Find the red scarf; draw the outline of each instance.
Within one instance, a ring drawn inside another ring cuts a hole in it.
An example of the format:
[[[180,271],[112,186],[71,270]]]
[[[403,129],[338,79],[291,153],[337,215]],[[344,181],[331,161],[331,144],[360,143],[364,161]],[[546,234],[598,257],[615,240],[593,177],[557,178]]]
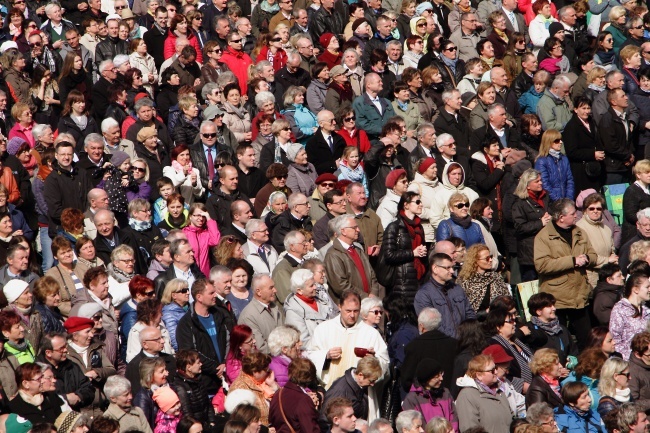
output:
[[[543,199],[546,195],[546,191],[542,190],[540,193],[536,193],[530,190],[528,190],[528,192],[529,198],[539,205],[540,207],[544,208],[544,204]]]
[[[304,296],[297,293],[296,292],[296,297],[302,301],[310,307],[316,311],[318,311],[318,307],[317,302],[315,298],[308,298]]]
[[[421,219],[417,216],[412,220],[408,218],[403,209],[399,213],[405,224],[412,241],[412,250],[423,244],[424,236],[423,228],[421,224]],[[418,281],[426,274],[426,266],[422,258],[414,257],[414,266],[416,270]]]

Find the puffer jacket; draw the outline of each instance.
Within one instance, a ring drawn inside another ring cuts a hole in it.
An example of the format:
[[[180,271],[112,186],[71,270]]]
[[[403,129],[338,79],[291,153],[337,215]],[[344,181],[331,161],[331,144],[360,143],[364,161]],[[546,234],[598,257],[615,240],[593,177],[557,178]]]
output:
[[[447,388],[443,389],[441,395],[435,397],[431,396],[431,392],[425,391],[420,386],[412,385],[410,391],[403,400],[402,407],[403,410],[416,410],[423,415],[426,423],[432,418],[437,417],[441,417],[447,419],[452,425],[454,431],[458,431],[458,418],[454,402],[450,392]]]
[[[434,189],[433,201],[431,206],[432,212],[430,222],[436,230],[441,221],[450,217],[450,212],[448,208],[448,200],[456,192],[466,195],[469,200],[470,206],[479,196],[475,191],[464,184],[464,180],[468,178],[463,167],[463,180],[458,187],[455,187],[449,182],[448,171],[450,164],[446,164],[441,175],[439,173],[438,178],[442,180]]]
[[[425,240],[427,243],[431,243],[435,241],[435,230],[429,219],[433,216],[433,206],[435,194],[435,188],[439,184],[438,179],[429,180],[416,171],[413,181],[409,184],[408,191],[410,191],[418,193],[423,203],[423,210],[421,215],[419,216],[424,230]]]
[[[55,309],[48,307],[40,302],[37,301],[34,306],[34,307],[39,313],[41,317],[43,326],[43,332],[65,332],[65,328],[63,326],[63,318],[58,310],[58,308],[54,307]]]
[[[185,115],[180,115],[176,124],[171,134],[176,147],[180,144],[184,144],[187,146],[191,145],[194,141],[195,137],[199,134],[199,128],[200,120],[198,117],[192,120],[188,120]]]
[[[550,196],[550,201],[555,201],[563,198],[567,198],[573,200],[575,196],[573,176],[570,168],[570,164],[568,159],[565,155],[561,154],[559,159],[550,155],[546,156],[540,156],[535,163],[535,169],[540,172],[543,186]]]
[[[414,263],[415,258],[413,253],[412,240],[405,222],[402,217],[398,215],[396,220],[388,225],[384,233],[382,248],[385,248],[385,265],[395,267],[395,278],[393,287],[389,290],[402,294],[411,304],[420,286]]]
[[[141,388],[133,398],[132,405],[140,408],[144,414],[152,430],[155,428],[155,422],[159,409],[158,405],[154,402],[152,397],[153,393],[152,389]]]
[[[440,222],[436,230],[436,241],[445,240],[453,236],[458,237],[464,240],[467,248],[475,244],[485,244],[485,240],[479,225],[475,222],[472,222],[469,228],[465,228],[458,224],[450,218]]]
[[[632,352],[630,345],[634,336],[635,335],[646,330],[647,323],[650,318],[650,310],[645,305],[641,304],[641,314],[635,318],[637,311],[627,298],[623,298],[614,305],[611,311],[609,329],[615,345],[616,351],[620,352],[624,360],[628,360]]]
[[[606,429],[602,426],[602,422],[599,413],[594,409],[590,409],[585,416],[580,415],[570,407],[566,405],[565,406],[554,409],[555,415],[555,419],[559,431],[567,433],[605,433]]]
[[[294,104],[281,111],[281,113],[291,125],[292,131],[298,143],[305,145],[308,139],[315,133],[314,129],[319,127],[316,117],[309,109],[301,104]]]
[[[170,304],[163,306],[162,313],[162,319],[164,324],[168,331],[170,336],[170,340],[171,344],[175,351],[178,351],[178,346],[176,338],[176,330],[179,320],[185,315],[187,311],[182,307],[175,302],[171,302]]]
[[[517,254],[519,265],[534,265],[534,254],[533,256],[535,236],[544,228],[541,220],[542,216],[546,213],[549,207],[549,203],[548,194],[545,194],[542,200],[544,204],[543,207],[528,197],[525,200],[513,195],[515,198],[511,209],[517,241]]]
[[[398,218],[398,206],[401,196],[397,195],[392,189],[388,189],[385,194],[382,198],[376,210],[377,216],[381,219],[382,225],[386,231],[388,226]]]
[[[214,424],[215,420],[215,414],[208,402],[208,395],[204,386],[200,378],[192,379],[185,376],[181,373],[177,372],[170,384],[178,396],[181,403],[181,411],[184,418],[189,416],[202,421],[205,425]]]

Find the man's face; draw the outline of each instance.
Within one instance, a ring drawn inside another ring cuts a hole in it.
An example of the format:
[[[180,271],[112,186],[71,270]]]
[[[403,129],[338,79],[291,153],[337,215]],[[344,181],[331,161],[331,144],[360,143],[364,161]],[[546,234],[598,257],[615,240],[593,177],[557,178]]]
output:
[[[227,296],[231,291],[232,274],[228,273],[221,273],[212,283],[212,284],[216,291],[216,293],[223,297]]]
[[[529,72],[535,72],[538,68],[538,62],[537,58],[533,56],[529,56],[523,63],[522,61],[522,67]]]
[[[55,157],[60,167],[66,169],[70,167],[73,160],[74,151],[72,147],[61,147],[55,152]]]
[[[388,58],[394,62],[397,62],[400,58],[402,53],[401,46],[397,44],[392,44],[387,50]]]
[[[309,215],[310,208],[310,204],[308,199],[305,197],[301,200],[299,200],[292,210],[293,214],[301,217],[305,217]]]
[[[155,18],[156,23],[162,28],[167,28],[168,13],[166,12],[157,12]]]
[[[251,25],[249,20],[244,18],[240,24],[237,28],[241,35],[248,36],[251,34],[252,29],[252,25]]]
[[[370,78],[366,78],[366,86],[367,90],[372,91],[370,92],[378,93],[382,91],[383,89],[383,84],[381,79],[377,76],[375,76],[371,75]]]
[[[348,244],[351,244],[359,239],[360,229],[356,219],[349,219],[346,224],[341,230],[341,234],[340,236],[342,240]]]
[[[0,110],[5,110],[7,106],[7,99],[6,95],[0,95]]]
[[[217,290],[211,282],[208,282],[204,291],[196,296],[196,301],[206,307],[211,307],[216,305],[217,295]],[[228,291],[231,283],[228,283]]]
[[[142,348],[149,353],[156,354],[162,352],[164,345],[164,340],[159,329],[155,329],[157,330],[150,332],[150,335],[142,343]]]
[[[104,152],[104,146],[102,142],[90,142],[86,147],[86,151],[88,155],[92,161],[97,162],[102,158]]]
[[[327,205],[328,210],[332,213],[338,215],[343,215],[346,211],[347,200],[344,194],[340,196],[334,196],[332,203]]]
[[[459,110],[462,106],[462,100],[461,96],[459,92],[454,92],[452,97],[447,100],[446,103],[447,107],[455,112]]]
[[[237,155],[238,160],[240,164],[241,165],[242,165],[246,168],[251,168],[255,166],[255,152],[253,148],[247,148],[244,153],[243,155]]]
[[[558,98],[564,98],[569,94],[570,90],[570,85],[569,83],[565,83],[553,89],[553,93],[555,93]]]
[[[111,37],[118,37],[119,25],[117,21],[118,20],[110,20],[107,24],[108,35]]]
[[[570,227],[574,226],[577,219],[576,217],[577,213],[575,208],[570,207],[566,210],[566,214],[562,215],[560,218],[561,223],[566,226]]]
[[[357,322],[359,318],[360,312],[360,304],[357,299],[353,297],[349,297],[340,305],[341,319],[345,326],[349,327],[354,326]]]
[[[238,174],[236,170],[228,168],[229,169],[223,168],[222,173],[223,177],[220,177],[220,181],[223,188],[229,192],[233,192],[237,190],[238,182]]]
[[[562,17],[561,21],[568,25],[572,27],[575,25],[577,16],[575,10],[572,8],[568,8],[565,13],[566,14]]]
[[[502,68],[496,68],[492,71],[491,75],[492,83],[500,87],[506,87],[507,85],[507,75],[504,69]]]
[[[621,89],[619,89],[618,91],[617,89],[616,97],[612,100],[611,105],[613,106],[615,105],[619,110],[623,110],[627,108],[629,104],[629,102],[627,94]]]
[[[364,187],[354,187],[351,192],[347,196],[349,203],[353,206],[359,208],[363,208],[367,205],[368,199],[366,195]],[[649,229],[650,232],[650,226]]]
[[[329,133],[330,133],[336,130],[336,122],[335,118],[333,114],[329,113],[328,115],[323,115],[323,117],[319,123],[320,127],[325,131]]]
[[[50,12],[46,14],[51,21],[57,22],[57,23],[61,21],[62,17],[62,12],[60,7],[56,6],[52,7]]]
[[[305,57],[311,57],[313,54],[313,44],[308,38],[303,38],[298,41],[297,46],[298,44],[298,50],[301,55]],[[305,23],[304,25],[299,22],[300,25],[306,26],[307,21],[306,18],[307,14],[301,11],[301,15],[305,14]]]
[[[606,84],[609,89],[620,89],[623,87],[624,83],[624,78],[623,74],[617,73],[618,74],[614,74]]]
[[[29,43],[32,48],[32,52],[34,56],[40,56],[43,52],[43,48],[42,39],[40,35],[34,35],[30,37],[29,38]]]
[[[490,123],[498,129],[505,127],[507,117],[505,109],[501,107],[497,107],[494,111],[493,114],[489,116]]]
[[[106,66],[102,73],[102,74],[105,78],[109,80],[113,80],[116,79],[117,75],[116,69],[113,63],[110,63],[106,65]]]
[[[57,336],[52,339],[52,350],[47,350],[46,354],[54,365],[57,365],[61,362],[65,361],[67,357],[67,344],[65,339],[61,337]]]
[[[218,22],[217,26],[216,31],[220,38],[225,39],[228,35],[230,32],[230,25],[228,21],[229,20],[221,19]]]
[[[338,426],[343,432],[350,433],[354,432],[356,429],[356,418],[354,414],[354,411],[352,407],[345,407],[343,415],[339,418],[335,418],[338,422]]]
[[[98,232],[101,236],[111,238],[113,234],[114,226],[114,222],[112,218],[107,214],[96,216],[94,221]]]
[[[437,137],[435,129],[431,128],[430,128],[428,129],[427,129],[423,136],[420,137],[419,141],[422,146],[428,149],[435,145],[435,141]]]
[[[99,190],[102,192],[98,192],[97,197],[91,200],[91,207],[94,209],[108,209],[109,205],[109,199],[107,193],[103,190]]]
[[[80,45],[79,40],[79,34],[76,32],[70,32],[70,33],[66,35],[66,40],[70,47],[74,49],[75,49]]]
[[[29,252],[27,251],[17,250],[14,254],[12,258],[7,258],[7,262],[11,268],[21,271],[21,272],[27,270],[29,259]]]
[[[268,242],[269,238],[269,232],[267,226],[264,224],[260,225],[257,230],[252,233],[250,238],[255,241],[259,243],[264,243]]]
[[[390,20],[385,20],[377,22],[377,29],[380,34],[384,37],[388,36],[391,32],[391,25]]]
[[[475,14],[470,14],[463,20],[461,20],[461,24],[463,28],[467,31],[471,31],[472,32],[476,30],[478,24],[478,20]]]
[[[293,4],[292,0],[280,0],[279,2],[279,6],[282,11],[287,12],[291,12],[293,9]]]
[[[637,415],[637,419],[636,424],[634,424],[630,430],[631,433],[644,433],[648,430],[648,426],[650,422],[644,412],[638,412]]]
[[[261,72],[260,74],[263,79],[268,82],[270,82],[274,81],[274,76],[275,72],[274,71],[273,66],[269,65],[263,67]]]
[[[106,140],[109,144],[113,146],[117,145],[120,141],[121,137],[120,129],[119,126],[114,126],[110,128],[105,132],[103,132],[103,135]]]
[[[253,217],[253,214],[251,208],[246,202],[240,204],[238,212],[235,216],[236,216],[236,220],[243,226],[245,226],[248,221]]]
[[[513,11],[517,6],[517,1],[515,0],[503,0],[502,3],[503,7],[508,10],[511,11]]]
[[[217,133],[216,126],[212,124],[208,124],[201,129],[201,137],[202,143],[209,147],[214,146],[217,140]]]
[[[12,3],[14,7],[18,9],[22,12],[24,12],[26,8],[26,1],[24,0],[17,0]]]
[[[195,261],[194,251],[189,243],[181,246],[178,252],[174,257],[174,261],[183,266],[188,266],[194,263]]]
[[[305,10],[301,10],[298,14],[298,16],[295,20],[300,26],[305,27],[307,26],[308,22],[308,15],[306,11]]]
[[[636,225],[638,230],[644,238],[649,238],[650,236],[650,218],[642,218],[637,221]]]
[[[435,263],[432,267],[432,273],[436,278],[438,280],[442,282],[446,282],[450,281],[453,277],[453,263],[447,259],[441,261],[441,263],[437,265]]]
[[[263,283],[262,281],[255,293],[257,297],[262,303],[269,304],[276,300],[276,295],[277,291],[274,284],[273,280],[269,277],[265,277]]]

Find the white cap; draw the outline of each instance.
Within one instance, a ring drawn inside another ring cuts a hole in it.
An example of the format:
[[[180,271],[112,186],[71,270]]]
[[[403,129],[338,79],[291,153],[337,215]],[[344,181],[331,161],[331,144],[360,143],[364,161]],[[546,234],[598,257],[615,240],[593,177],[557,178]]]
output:
[[[3,288],[3,292],[9,304],[13,303],[17,299],[22,295],[29,286],[27,282],[17,279],[11,279]]]
[[[16,42],[14,41],[6,41],[0,45],[0,52],[3,53],[9,49],[14,48],[14,49],[18,49],[18,46]]]

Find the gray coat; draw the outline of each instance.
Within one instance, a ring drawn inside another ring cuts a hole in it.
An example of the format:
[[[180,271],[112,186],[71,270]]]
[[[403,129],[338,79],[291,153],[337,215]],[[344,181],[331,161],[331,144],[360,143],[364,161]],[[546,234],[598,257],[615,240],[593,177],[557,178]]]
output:
[[[270,350],[267,341],[270,334],[273,329],[284,324],[284,313],[277,303],[271,303],[268,310],[261,302],[254,298],[244,309],[241,313],[238,320],[238,324],[243,324],[247,325],[252,329],[257,345],[259,351],[268,354]]]
[[[499,389],[495,396],[482,389],[478,389],[475,381],[467,376],[458,379],[458,385],[463,386],[456,401],[456,406],[459,422],[460,431],[463,432],[473,427],[482,427],[489,432],[508,432],[513,416],[509,403],[505,394]]]
[[[284,305],[285,317],[285,325],[290,325],[295,327],[301,334],[301,340],[304,346],[307,346],[316,326],[329,319],[328,313],[331,307],[329,303],[332,303],[330,299],[324,300],[317,297],[318,312],[316,311],[293,294],[286,298]]]
[[[308,197],[311,196],[315,189],[315,181],[318,175],[313,164],[309,163],[305,166],[292,163],[288,169],[288,175],[286,185],[291,189],[292,193],[302,193]]]
[[[313,113],[318,113],[324,109],[325,100],[328,87],[328,84],[324,83],[317,79],[313,79],[307,90],[306,97],[306,101],[309,108]]]

